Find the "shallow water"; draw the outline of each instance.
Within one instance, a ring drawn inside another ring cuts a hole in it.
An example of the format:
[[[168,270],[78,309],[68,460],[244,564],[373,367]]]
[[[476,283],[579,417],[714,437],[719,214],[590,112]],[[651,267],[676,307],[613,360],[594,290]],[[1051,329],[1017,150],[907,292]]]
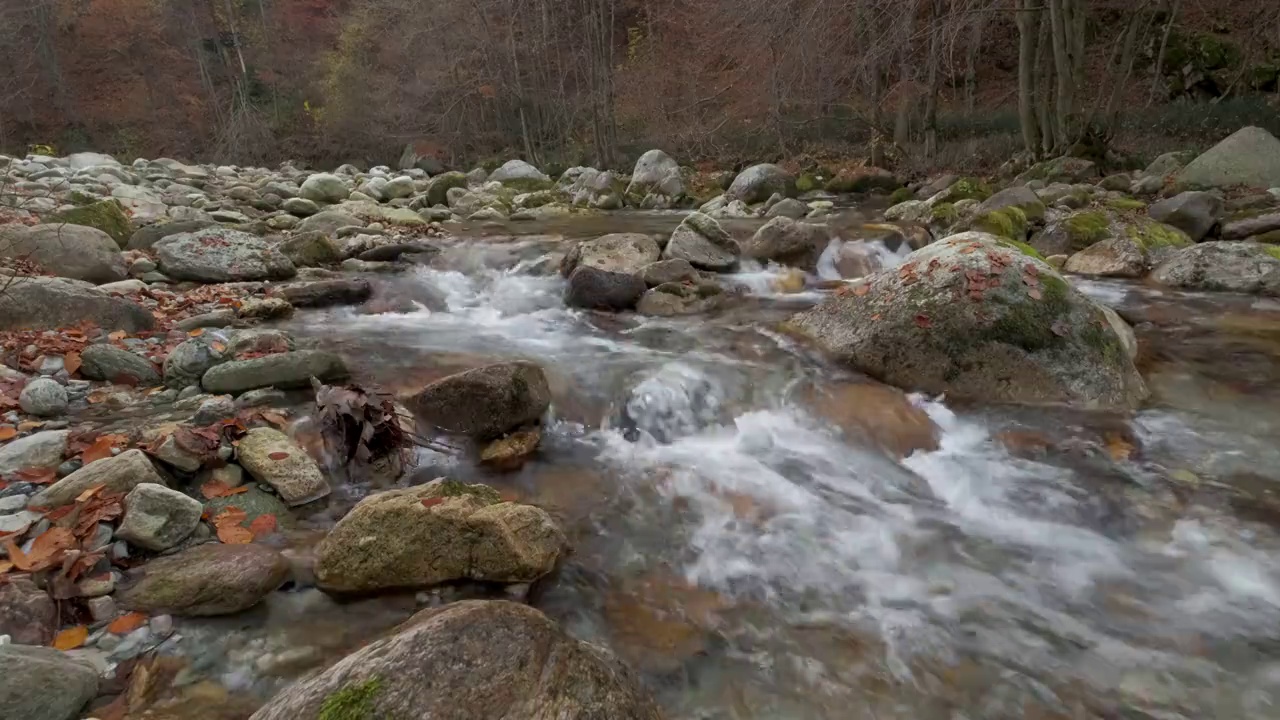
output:
[[[1280,381],[1280,305],[1247,298],[1175,294],[1130,284],[1083,282],[1079,286],[1136,323],[1153,400],[1132,418],[1060,410],[950,406],[943,398],[916,398],[942,429],[941,448],[899,461],[817,416],[805,402],[805,391],[854,379],[776,332],[779,321],[821,299],[820,290],[788,295],[774,290],[781,268],[748,267],[738,278],[751,294],[712,317],[664,319],[598,315],[564,307],[559,275],[538,274],[565,241],[541,226],[531,238],[478,235],[456,239],[435,265],[391,280],[402,292],[435,298],[435,310],[369,316],[346,309],[300,314],[289,328],[347,355],[360,381],[407,395],[436,377],[498,359],[528,358],[547,368],[556,402],[540,457],[516,474],[495,475],[452,457],[422,450],[413,482],[444,474],[493,484],[552,511],[565,525],[575,549],[558,574],[536,586],[530,600],[580,637],[610,646],[641,671],[673,718],[842,718],[942,720],[1280,717]],[[217,646],[205,666],[229,685],[265,694],[295,673],[260,659],[285,648],[313,647],[297,671],[364,641],[412,613],[413,598],[384,598],[339,606],[313,590],[277,596],[230,634],[212,624],[187,625],[184,632]],[[669,228],[676,220],[663,216],[613,230]],[[312,519],[321,529],[337,511]],[[565,235],[599,234],[595,225]]]

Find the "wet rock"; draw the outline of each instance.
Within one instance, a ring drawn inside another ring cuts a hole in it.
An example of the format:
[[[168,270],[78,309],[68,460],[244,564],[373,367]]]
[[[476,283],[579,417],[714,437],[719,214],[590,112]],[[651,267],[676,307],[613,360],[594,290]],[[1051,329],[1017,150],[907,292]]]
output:
[[[288,507],[278,496],[251,485],[245,492],[227,497],[210,499],[204,504],[211,517],[216,515],[229,507],[236,507],[246,513],[246,524],[263,515],[271,515],[275,517],[279,528],[289,528],[293,523]],[[228,483],[228,487],[238,487],[242,484],[233,477],[227,478],[225,472],[221,480]],[[230,465],[228,467],[242,473],[238,466]],[[211,479],[219,479],[219,477],[211,475]]]
[[[647,287],[642,279],[632,274],[613,272],[586,265],[582,265],[573,271],[566,286],[564,301],[567,306],[592,310],[623,311],[634,308]]]
[[[131,490],[124,500],[125,514],[115,535],[139,547],[157,552],[173,547],[189,536],[200,523],[203,508],[200,502],[180,492],[155,484],[142,484]]]
[[[122,608],[154,614],[164,613],[181,617],[226,615],[242,611],[254,606],[286,581],[289,573],[289,563],[278,551],[261,544],[232,545],[206,543],[169,556],[158,558],[142,566],[142,578],[117,596]]]
[[[127,247],[131,250],[150,250],[158,242],[168,237],[179,234],[196,232],[217,225],[212,220],[181,220],[146,226],[137,230],[131,235]]]
[[[1263,244],[1244,242],[1206,242],[1180,251],[1155,269],[1150,278],[1161,285],[1190,290],[1244,293],[1280,297],[1280,250]]]
[[[155,319],[146,309],[126,299],[110,295],[87,283],[64,278],[42,277],[24,277],[19,281],[8,283],[0,297],[0,330],[21,329],[47,330],[73,327],[87,321],[104,329],[123,329],[132,333],[154,328]]]
[[[213,345],[216,340],[203,336],[184,341],[175,347],[166,358],[163,367],[164,386],[180,390],[193,385],[197,385],[208,370],[230,359],[231,354],[224,349],[220,350]]]
[[[341,357],[326,351],[306,350],[275,354],[253,359],[233,361],[213,367],[204,374],[200,384],[207,392],[236,394],[249,390],[265,387],[274,387],[284,389],[309,386],[312,377],[327,382],[348,377],[348,371]]]
[[[541,430],[536,427],[517,431],[505,437],[492,441],[480,452],[480,464],[502,471],[513,471],[521,468],[537,450],[541,439]]]
[[[798,200],[790,198],[784,198],[772,206],[765,214],[765,218],[774,218],[783,217],[798,220],[805,217],[810,213],[810,207],[804,203]]]
[[[1224,203],[1221,197],[1210,193],[1193,191],[1181,193],[1171,198],[1152,204],[1148,209],[1148,214],[1152,219],[1179,229],[1187,234],[1193,242],[1200,242],[1220,223],[1224,213]]]
[[[250,320],[263,320],[284,319],[292,316],[294,308],[286,299],[279,297],[253,297],[242,300],[236,312],[238,318]]]
[[[53,600],[45,590],[38,588],[29,576],[11,576],[0,587],[0,635],[7,635],[13,643],[20,645],[47,645],[53,640],[57,627],[57,610]]]
[[[1260,236],[1275,232],[1280,229],[1280,212],[1271,212],[1228,221],[1222,226],[1221,235],[1223,240],[1240,240],[1255,236]]]
[[[56,649],[23,645],[0,645],[0,717],[16,720],[75,720],[86,703],[95,697],[98,691],[98,673],[91,665],[77,661],[67,654]]]
[[[676,283],[695,280],[699,278],[698,272],[687,260],[679,259],[657,261],[640,269],[639,275],[646,285],[651,288],[668,283]]]
[[[82,364],[80,372],[83,377],[93,380],[109,381],[115,383],[128,383],[144,387],[152,387],[160,384],[161,376],[147,359],[130,351],[109,344],[101,343],[86,347],[81,354]]]
[[[209,283],[289,279],[297,273],[293,265],[279,249],[248,233],[222,228],[208,228],[198,231],[169,237],[155,244],[161,272],[172,278]]]
[[[255,428],[242,438],[237,448],[237,459],[241,466],[256,479],[270,486],[277,491],[285,503],[291,506],[301,505],[326,496],[330,493],[330,486],[315,461],[286,434],[271,428]]]
[[[771,164],[758,164],[741,171],[725,193],[731,199],[737,199],[749,204],[765,202],[774,192],[788,197],[795,195],[795,182],[791,175],[779,166]]]
[[[318,173],[310,176],[303,182],[299,189],[299,197],[318,203],[337,203],[346,200],[350,194],[350,190],[342,179],[336,175],[325,173]]]
[[[1147,261],[1141,247],[1128,238],[1121,237],[1104,240],[1070,256],[1065,263],[1064,270],[1071,273],[1099,277],[1134,278],[1143,277],[1147,271]]]
[[[22,390],[19,399],[20,406],[24,412],[39,417],[54,417],[64,414],[68,407],[68,399],[66,389],[53,379],[41,377],[30,381]]]
[[[324,671],[286,689],[255,714],[251,720],[283,720],[323,717],[325,708],[372,717],[447,717],[457,720],[488,720],[492,718],[556,718],[560,720],[660,720],[662,713],[630,670],[605,650],[573,639],[540,612],[524,605],[502,601],[462,601],[417,614],[391,636],[368,645]]]
[[[368,262],[389,262],[399,260],[404,255],[436,255],[441,251],[438,247],[424,243],[392,243],[374,247],[359,253],[358,259]]]
[[[1063,403],[1089,408],[1134,408],[1147,394],[1146,387],[1098,305],[1074,289],[1054,269],[994,236],[964,232],[912,253],[900,268],[871,275],[865,291],[838,295],[788,321],[790,328],[809,337],[843,363],[897,387],[986,402]]]
[[[366,279],[337,279],[319,281],[285,287],[277,292],[293,306],[311,308],[358,304],[368,300],[372,293],[372,287]]]
[[[656,241],[646,235],[630,233],[621,233],[602,236],[594,240],[585,241],[577,244],[566,254],[561,264],[561,274],[568,278],[580,265],[614,273],[633,274],[659,259],[661,252]]]
[[[440,479],[421,486],[378,493],[360,502],[333,529],[317,548],[316,574],[319,587],[331,592],[360,593],[396,588],[414,588],[461,580],[509,583],[531,582],[550,572],[567,544],[564,534],[547,513],[536,507],[504,502],[492,488]]]
[[[345,258],[336,240],[323,232],[313,231],[311,232],[297,233],[279,245],[279,250],[296,268],[319,267],[338,264]]]
[[[864,277],[881,269],[882,264],[877,253],[865,242],[843,242],[838,249],[834,261],[835,268],[840,277],[846,279],[856,279]]]
[[[808,403],[817,414],[841,428],[844,432],[867,439],[897,458],[903,458],[917,451],[928,452],[938,450],[940,431],[925,411],[914,405],[902,391],[888,386],[871,383],[847,383],[811,392]]]
[[[447,432],[487,439],[493,439],[526,425],[537,423],[550,406],[551,396],[547,380],[541,368],[530,362],[512,362],[491,365],[454,374],[430,384],[411,399],[410,408],[429,424]]]
[[[1280,141],[1265,130],[1257,127],[1246,127],[1233,134],[1190,162],[1176,177],[1177,186],[1187,188],[1240,187],[1268,188],[1280,186]]]
[[[35,262],[52,275],[99,284],[121,281],[128,277],[126,264],[115,240],[105,232],[91,227],[69,224],[41,224],[29,228],[14,225],[0,226],[0,257],[25,259]]]
[[[0,447],[0,475],[9,475],[26,468],[53,468],[62,463],[62,459],[67,449],[69,430],[47,430],[9,441]]]
[[[667,283],[648,290],[639,300],[636,309],[641,314],[661,317],[687,315],[709,312],[719,306],[725,296],[724,288],[713,282],[699,280],[694,282]]]
[[[135,487],[145,483],[166,484],[146,455],[140,450],[135,449],[126,451],[117,456],[100,459],[88,464],[44,489],[32,498],[31,505],[52,508],[73,502],[80,493],[97,485],[104,485],[107,492],[122,493],[131,491]]]
[[[776,217],[757,230],[750,242],[745,244],[742,249],[743,255],[758,260],[775,262],[813,271],[820,256],[830,242],[830,235],[827,226],[796,221],[786,217]]]
[[[712,218],[702,213],[695,212],[687,216],[673,233],[662,255],[662,259],[684,259],[696,268],[717,272],[732,270],[737,264],[740,250],[737,244],[727,232]]]

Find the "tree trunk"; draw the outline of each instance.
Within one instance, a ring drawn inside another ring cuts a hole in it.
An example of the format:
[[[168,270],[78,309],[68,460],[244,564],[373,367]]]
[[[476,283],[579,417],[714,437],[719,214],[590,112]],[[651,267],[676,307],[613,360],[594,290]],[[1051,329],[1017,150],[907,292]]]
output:
[[[1056,127],[1055,123],[1054,65],[1052,56],[1051,21],[1048,13],[1041,11],[1037,13],[1040,19],[1036,50],[1036,78],[1034,82],[1040,134],[1040,146],[1042,155],[1050,153],[1057,142],[1055,135]]]
[[[985,14],[979,12],[972,21],[970,38],[966,58],[965,89],[965,101],[966,113],[971,114],[975,111],[977,84],[977,64],[986,22]],[[1021,33],[1021,24],[1019,28]]]
[[[1169,16],[1165,25],[1154,66],[1150,96],[1148,102],[1149,107],[1159,96],[1160,87],[1163,81],[1163,63],[1172,29],[1176,20],[1181,0],[1172,0]],[[1280,83],[1277,90],[1280,91]]]
[[[1016,22],[1019,33],[1019,115],[1025,149],[1033,156],[1039,156],[1041,139],[1040,120],[1037,116],[1035,103],[1037,72],[1037,50],[1041,11],[1037,4],[1040,0],[1018,0],[1016,11]]]
[[[1054,115],[1054,152],[1065,151],[1070,131],[1070,125],[1074,107],[1075,73],[1071,63],[1071,31],[1072,26],[1070,8],[1073,0],[1049,0],[1052,44],[1056,79],[1056,107]]]
[[[945,7],[945,0],[933,0],[932,6],[933,24],[930,41],[928,75],[928,88],[925,107],[925,157],[930,160],[935,157],[937,146],[937,111],[939,88],[939,67],[941,63],[942,17]]]

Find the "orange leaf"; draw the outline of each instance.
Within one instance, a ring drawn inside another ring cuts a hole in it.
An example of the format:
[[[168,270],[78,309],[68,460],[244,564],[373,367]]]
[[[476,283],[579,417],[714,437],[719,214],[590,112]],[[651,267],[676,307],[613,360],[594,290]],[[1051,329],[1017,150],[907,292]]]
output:
[[[123,330],[118,330],[109,334],[108,337],[111,340],[116,341],[124,339],[129,334]]]
[[[251,530],[235,525],[220,525],[217,530],[217,535],[220,541],[225,544],[248,544],[252,543],[254,536]]]
[[[247,513],[238,507],[233,506],[229,506],[217,514],[213,519],[213,523],[215,527],[232,526],[237,526],[244,522],[247,517]]]
[[[52,483],[56,478],[56,470],[53,468],[25,468],[15,472],[14,475],[24,481],[34,484],[45,484]]]
[[[205,331],[203,328],[198,328],[193,330],[189,331],[188,336],[193,338],[202,336]]]
[[[856,296],[865,296],[869,291],[869,284],[865,283],[854,288],[853,293]]]
[[[277,461],[286,459],[289,457],[289,453],[285,452],[273,452],[267,456],[272,460],[277,460]]]
[[[59,632],[55,637],[52,644],[53,647],[60,650],[70,650],[80,647],[84,644],[88,637],[89,632],[87,626],[82,625],[78,625]]]
[[[8,572],[14,567],[14,563],[9,561],[0,561],[0,575],[4,574]]]
[[[283,427],[287,424],[287,420],[282,416],[273,412],[262,412],[261,416],[263,420],[277,427]]]
[[[140,612],[131,612],[117,618],[107,626],[107,631],[116,634],[126,634],[139,628],[147,622],[147,615]]]
[[[87,489],[77,496],[75,502],[81,503],[91,499],[105,488],[105,484],[99,484]]]
[[[211,347],[216,351],[220,353],[226,351],[226,345],[222,343],[218,342],[213,342],[215,343],[211,343]]]
[[[111,457],[115,438],[110,435],[99,436],[88,448],[83,451],[81,458],[84,465],[88,465],[94,461]]]
[[[228,496],[234,494],[233,489],[222,482],[212,480],[205,483],[201,486],[201,494],[207,499],[213,499]]]
[[[277,525],[277,520],[275,516],[271,514],[264,514],[259,516],[249,523],[249,529],[252,533],[255,539],[269,535],[275,532]]]
[[[16,428],[11,425],[0,425],[0,441],[6,441],[14,438],[17,434]]]
[[[103,390],[96,390],[89,393],[86,399],[89,404],[97,404],[105,401],[109,397],[109,393]]]
[[[422,505],[427,508],[433,507],[440,504],[444,502],[444,498],[440,497],[435,497],[431,498],[426,498],[421,501]]]
[[[69,352],[64,355],[64,367],[68,374],[71,375],[75,374],[82,365],[82,360],[80,354],[76,352]]]

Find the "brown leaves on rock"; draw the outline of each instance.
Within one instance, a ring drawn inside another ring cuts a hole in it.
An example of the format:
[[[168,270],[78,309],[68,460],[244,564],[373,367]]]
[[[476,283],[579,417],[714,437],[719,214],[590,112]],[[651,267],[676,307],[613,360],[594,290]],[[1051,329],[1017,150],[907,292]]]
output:
[[[69,375],[73,375],[79,370],[82,365],[82,360],[79,352],[69,352],[63,355],[64,363],[64,368]]]
[[[397,454],[403,454],[410,443],[410,438],[401,427],[399,417],[391,398],[378,398],[355,384],[344,387],[323,385],[313,380],[320,426],[326,448],[347,463],[354,461],[368,463]]]
[[[113,449],[119,446],[123,446],[128,439],[122,435],[101,435],[81,452],[81,459],[84,465],[113,456]]]
[[[218,513],[212,520],[218,539],[225,544],[250,544],[255,540],[268,536],[275,532],[277,527],[277,520],[275,516],[270,514],[264,514],[257,517],[245,528],[244,523],[247,518],[246,512],[238,507],[230,506]]]
[[[269,459],[276,461],[281,461],[286,459],[290,457],[290,453],[284,452],[273,452],[268,455]]]
[[[148,618],[146,614],[134,611],[120,616],[107,625],[107,631],[114,634],[127,634],[143,626],[147,622]]]
[[[61,563],[63,552],[77,546],[77,539],[72,531],[64,527],[52,527],[36,538],[29,552],[25,552],[11,539],[6,539],[5,546],[11,562],[20,570],[27,572],[35,572],[48,569]]]
[[[87,626],[82,625],[78,625],[63,630],[56,635],[52,643],[52,647],[63,651],[75,649],[83,646],[87,639],[89,632]]]
[[[201,486],[201,494],[207,499],[213,499],[232,496],[246,492],[250,488],[246,485],[233,488],[219,481],[212,480],[205,483]]]
[[[277,526],[277,518],[271,514],[264,514],[255,518],[249,524],[248,529],[252,532],[254,539],[260,539],[276,532]]]
[[[425,498],[420,501],[424,508],[430,508],[442,504],[446,500],[442,497],[432,497],[430,498]]]
[[[57,478],[55,468],[25,468],[14,472],[12,476],[22,481],[38,485],[49,484],[53,483]]]
[[[914,321],[917,327],[924,329],[928,329],[932,327],[932,320],[926,314],[918,314],[914,317]]]

